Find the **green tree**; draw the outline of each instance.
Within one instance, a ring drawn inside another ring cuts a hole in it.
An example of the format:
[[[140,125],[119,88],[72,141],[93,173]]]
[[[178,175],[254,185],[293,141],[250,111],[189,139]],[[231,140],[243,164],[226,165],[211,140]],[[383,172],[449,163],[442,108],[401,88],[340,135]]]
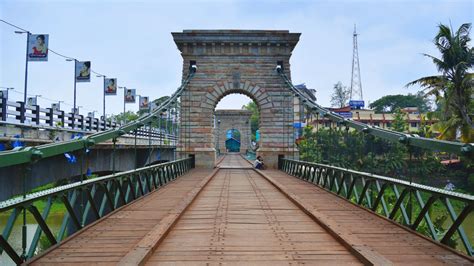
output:
[[[471,117],[474,111],[473,95],[474,91],[474,74],[467,71],[474,67],[474,49],[468,45],[471,40],[469,36],[471,25],[469,22],[460,26],[458,30],[454,32],[446,25],[440,24],[438,33],[434,39],[434,43],[441,54],[441,59],[428,54],[423,54],[431,59],[441,74],[433,76],[424,77],[408,83],[407,86],[418,84],[422,86],[427,95],[434,95],[438,103],[442,103],[442,111],[440,115],[440,121],[436,126],[441,133],[439,138],[444,139],[455,139],[458,131],[461,133],[461,140],[464,142],[474,142],[474,125]]]
[[[317,137],[317,133],[315,132],[314,131],[312,126],[307,126],[303,129],[303,133],[304,137],[300,142],[298,145],[298,147],[300,151],[300,156],[301,160],[305,161],[314,162],[321,162],[322,160],[322,149],[319,147]]]
[[[111,115],[113,116],[106,119],[109,120],[109,121],[113,119],[117,122],[120,123],[125,123],[133,121],[137,119],[138,119],[139,115],[132,111],[126,111],[128,112],[118,114],[116,115]]]
[[[402,112],[401,111],[398,107],[394,112],[394,118],[392,122],[392,129],[399,132],[407,132],[408,130],[408,123],[406,120],[406,114]]]
[[[251,118],[250,116],[251,126],[252,140],[256,141],[256,131],[259,127],[259,123],[260,117],[259,109],[257,105],[254,101],[252,101],[247,104],[242,106],[242,109],[245,110],[251,111],[252,113]]]
[[[431,110],[429,106],[430,102],[428,98],[424,97],[422,93],[419,93],[415,95],[411,94],[405,95],[386,95],[375,101],[370,104],[369,107],[380,113],[382,112],[386,112],[390,113],[394,112],[397,108],[416,107],[419,109],[420,113],[424,113]]]
[[[333,89],[333,93],[331,96],[331,106],[341,108],[347,105],[348,102],[350,97],[350,90],[339,81],[339,82],[334,85]]]

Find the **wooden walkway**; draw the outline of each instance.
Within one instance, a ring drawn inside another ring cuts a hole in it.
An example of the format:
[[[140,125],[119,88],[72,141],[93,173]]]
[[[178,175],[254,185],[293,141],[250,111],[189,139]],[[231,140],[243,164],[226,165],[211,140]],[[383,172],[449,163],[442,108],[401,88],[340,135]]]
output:
[[[153,265],[291,265],[301,264],[318,265],[330,264],[335,265],[367,264],[386,265],[394,264],[429,265],[451,264],[456,265],[473,265],[473,261],[396,224],[350,203],[317,187],[276,170],[256,171],[238,155],[227,155],[219,165],[223,169],[217,170],[195,169],[152,194],[124,207],[85,229],[31,262],[35,265],[66,264]]]

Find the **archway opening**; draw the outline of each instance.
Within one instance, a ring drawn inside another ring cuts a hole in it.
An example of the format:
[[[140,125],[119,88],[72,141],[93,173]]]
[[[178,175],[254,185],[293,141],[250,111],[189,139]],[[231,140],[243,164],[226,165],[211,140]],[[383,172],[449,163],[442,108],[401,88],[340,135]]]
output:
[[[253,153],[255,152],[258,146],[258,142],[256,140],[256,131],[258,130],[260,117],[259,107],[254,100],[252,95],[247,95],[248,93],[241,91],[233,91],[224,95],[218,100],[214,109],[214,124],[215,148],[218,155],[228,152]]]

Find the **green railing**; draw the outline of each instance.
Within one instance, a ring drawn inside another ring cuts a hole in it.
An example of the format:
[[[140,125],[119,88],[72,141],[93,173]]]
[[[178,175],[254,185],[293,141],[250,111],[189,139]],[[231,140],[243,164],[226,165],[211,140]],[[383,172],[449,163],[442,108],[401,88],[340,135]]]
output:
[[[102,218],[109,213],[140,198],[174,180],[194,167],[194,159],[192,157],[171,162],[140,168],[120,173],[77,182],[14,198],[0,203],[0,216],[8,214],[8,220],[0,236],[0,254],[6,252],[15,264],[19,264],[38,254],[38,246],[42,238],[46,245],[43,249],[60,242],[73,233],[93,222]],[[55,232],[48,223],[50,213],[52,208],[61,209],[65,212],[60,229]],[[15,226],[21,226],[22,235],[20,251],[14,249],[9,238]],[[31,241],[27,241],[26,218],[31,223],[37,225],[33,237],[30,237]],[[23,222],[15,223],[21,215]]]
[[[291,175],[314,184],[358,205],[371,210],[376,213],[419,232],[443,244],[455,247],[458,242],[462,243],[463,248],[457,247],[457,249],[473,257],[473,248],[470,240],[463,227],[469,227],[472,231],[474,224],[465,219],[470,215],[474,215],[474,196],[463,194],[387,177],[321,164],[280,158],[278,166],[281,170]],[[442,225],[433,220],[443,216],[449,218],[450,222],[444,221]],[[447,230],[442,229],[447,226]],[[437,205],[436,212],[434,210]]]
[[[353,128],[359,131],[394,142],[400,142],[408,146],[418,147],[437,151],[441,151],[466,156],[473,156],[474,152],[474,143],[465,143],[450,141],[446,141],[422,137],[412,134],[408,134],[385,129],[380,128],[375,126],[371,126],[361,122],[346,118],[319,105],[314,101],[299,91],[291,82],[280,67],[276,70],[290,90],[311,113],[317,113],[322,117],[324,117],[348,127]]]

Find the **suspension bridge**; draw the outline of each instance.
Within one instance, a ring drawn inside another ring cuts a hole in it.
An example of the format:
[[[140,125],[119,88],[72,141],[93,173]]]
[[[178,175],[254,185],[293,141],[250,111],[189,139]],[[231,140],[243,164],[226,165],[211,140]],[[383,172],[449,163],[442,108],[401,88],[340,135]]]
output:
[[[0,168],[17,176],[14,181],[1,177],[2,187],[8,187],[10,181],[21,191],[20,195],[0,202],[0,214],[9,215],[0,238],[0,251],[16,264],[48,265],[53,264],[110,264],[133,265],[156,264],[247,264],[269,265],[310,264],[353,264],[376,265],[403,264],[440,264],[473,265],[472,237],[464,229],[474,227],[467,218],[473,215],[474,197],[398,179],[323,164],[300,161],[293,134],[295,100],[309,112],[330,119],[339,125],[379,138],[413,147],[434,150],[462,156],[472,156],[474,145],[426,138],[379,128],[343,117],[320,106],[292,85],[289,60],[301,34],[284,31],[221,30],[187,30],[171,34],[183,58],[183,79],[180,87],[158,107],[134,121],[124,124],[89,126],[80,120],[68,126],[67,130],[76,130],[74,126],[80,124],[84,134],[77,138],[0,152]],[[260,142],[256,153],[264,158],[267,169],[257,171],[242,153],[219,154],[216,139],[219,135],[214,117],[216,104],[224,97],[234,93],[244,94],[254,100],[260,111]],[[72,182],[35,192],[30,192],[34,187],[51,181],[34,173],[46,168],[66,153],[75,155],[79,163],[64,166],[76,177]],[[84,171],[95,161],[105,160],[100,156],[92,157],[89,152],[105,142],[110,150],[103,165],[111,170],[110,174],[88,179]],[[438,233],[430,215],[435,204],[442,204],[451,221],[446,232]],[[34,116],[36,124],[53,119],[28,112],[24,104],[5,103],[1,106],[14,105],[13,115],[21,117]],[[58,205],[64,207],[65,213],[58,231],[51,227],[50,209]],[[176,127],[163,133],[162,116],[174,115]],[[173,150],[166,163],[157,160],[152,151]],[[16,226],[21,228],[21,245],[15,246],[9,238]],[[132,141],[121,151],[130,157],[118,157],[117,141]],[[138,152],[138,131],[145,140],[141,157]],[[27,219],[37,225],[34,230],[26,230]],[[456,250],[449,245],[453,241],[461,243]]]

